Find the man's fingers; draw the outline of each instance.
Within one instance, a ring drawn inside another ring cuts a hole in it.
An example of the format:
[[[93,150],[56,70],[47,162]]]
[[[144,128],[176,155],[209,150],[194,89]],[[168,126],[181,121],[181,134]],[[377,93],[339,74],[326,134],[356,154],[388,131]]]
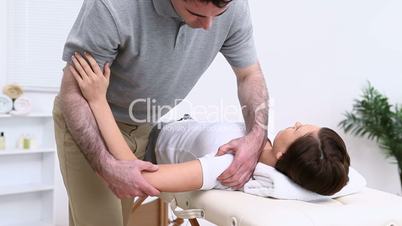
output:
[[[109,188],[119,199],[123,199],[125,195],[120,191],[114,187],[110,185],[108,186]]]
[[[242,188],[241,187],[240,185],[242,184],[238,181],[231,181],[230,183],[224,184],[226,186],[234,189],[237,190],[240,188],[238,187]]]
[[[144,179],[144,178],[140,173],[137,179],[138,188],[144,193],[151,196],[155,196],[160,194],[160,192]],[[151,172],[156,171],[158,170],[158,166],[153,164],[149,162],[139,160],[137,161],[137,165],[138,167],[140,172],[145,171]]]
[[[96,75],[101,75],[102,73],[99,66],[96,61],[88,52],[84,52],[84,55],[87,60],[89,63],[93,71]]]
[[[87,62],[79,53],[75,53],[75,55],[76,59],[77,59],[87,75],[92,78],[96,76],[95,74],[94,76],[94,72]]]
[[[125,194],[121,194],[117,197],[119,197],[119,199],[125,199],[131,197],[131,195]]]
[[[248,181],[251,176],[251,174],[247,172],[246,172],[244,173],[243,173],[237,181],[237,183],[233,183],[230,187],[234,188],[234,189],[238,190],[243,187],[246,182]]]
[[[237,190],[244,186],[245,183],[249,180],[251,176],[253,171],[251,171],[249,170],[249,166],[245,165],[241,165],[238,170],[232,177],[228,178],[225,180],[219,181],[224,185],[233,188]]]
[[[144,193],[149,196],[156,196],[160,195],[160,191],[155,188],[151,185],[147,184],[148,185],[144,185],[142,191]]]
[[[144,171],[153,172],[158,170],[159,168],[158,166],[153,164],[149,162],[143,161],[138,161],[138,166],[141,172]]]
[[[239,164],[239,159],[235,158],[234,160],[228,169],[224,172],[222,174],[218,179],[221,183],[227,186],[230,184],[236,183],[240,183],[241,176],[248,173],[247,170],[247,165],[243,164]]]
[[[149,196],[145,193],[141,192],[136,196],[140,198],[145,198]]]
[[[156,196],[160,194],[160,191],[159,191],[150,184],[143,178],[142,178],[138,180],[138,184],[141,189],[141,193],[142,192],[150,196]]]
[[[236,173],[238,169],[237,165],[235,161],[233,161],[229,167],[229,168],[224,171],[218,178],[219,181],[222,182],[229,179],[229,178],[233,177],[235,173]]]
[[[233,182],[240,183],[241,183],[242,176],[249,173],[247,169],[249,168],[244,164],[241,165],[235,166],[235,170],[232,176],[233,177],[228,177],[221,180],[220,181],[221,183],[226,185],[231,184],[235,183]],[[237,164],[235,163],[238,163],[234,161],[233,163]]]
[[[130,195],[130,197],[147,197],[147,196],[144,192],[140,191],[136,191],[135,193]]]
[[[219,156],[223,155],[229,152],[232,152],[233,147],[230,143],[226,143],[228,144],[225,144],[219,147],[218,151],[216,155]]]
[[[238,173],[240,172],[237,172],[235,173],[231,176],[227,178],[224,180],[220,180],[220,181],[223,185],[231,187],[239,183],[240,183]]]

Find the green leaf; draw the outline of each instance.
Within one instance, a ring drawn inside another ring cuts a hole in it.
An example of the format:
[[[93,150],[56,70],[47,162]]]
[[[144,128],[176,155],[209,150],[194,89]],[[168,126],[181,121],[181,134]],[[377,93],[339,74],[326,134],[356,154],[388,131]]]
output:
[[[353,104],[352,111],[344,113],[344,119],[337,125],[346,132],[356,136],[365,137],[372,140],[375,140],[384,151],[384,154],[388,157],[394,157],[397,161],[400,170],[402,170],[402,109],[400,105],[396,105],[394,106],[389,103],[388,98],[377,90],[368,82],[367,87],[363,89],[360,99],[355,99]]]

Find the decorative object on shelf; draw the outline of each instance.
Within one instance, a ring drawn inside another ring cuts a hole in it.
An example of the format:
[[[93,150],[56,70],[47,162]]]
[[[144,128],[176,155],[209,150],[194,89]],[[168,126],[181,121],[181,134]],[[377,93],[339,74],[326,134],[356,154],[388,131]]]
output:
[[[36,147],[36,143],[32,136],[28,134],[23,134],[19,139],[17,144],[17,148],[20,149],[26,150],[35,149]]]
[[[25,98],[22,98],[19,102],[18,100],[17,104],[14,102],[19,99],[23,94],[23,92],[22,87],[16,84],[11,84],[4,86],[3,91],[4,94],[12,100],[11,103],[11,109],[8,109],[9,107],[9,103],[7,103],[7,108],[5,109],[9,111],[3,112],[0,108],[0,113],[10,113],[16,115],[22,115],[27,114],[29,113],[31,109],[31,105],[29,99]],[[16,111],[15,106],[17,106],[20,110]]]
[[[0,150],[5,150],[5,145],[6,147],[4,132],[0,132]]]
[[[346,118],[338,124],[346,133],[349,132],[357,136],[367,136],[370,140],[375,140],[384,151],[387,157],[393,157],[398,165],[401,183],[402,183],[402,106],[397,104],[393,106],[388,102],[388,98],[382,94],[369,83],[368,85],[363,91],[363,95],[361,96],[361,100],[355,100],[352,112],[347,112],[345,115]]]
[[[6,114],[10,112],[12,110],[13,106],[13,102],[11,98],[5,95],[0,94],[0,114]]]
[[[14,100],[21,96],[23,93],[22,87],[16,84],[10,84],[3,87],[3,93],[8,96],[12,99]]]
[[[32,109],[32,107],[31,100],[28,98],[24,96],[21,96],[16,99],[15,98],[14,105],[14,110],[11,111],[10,114],[15,115],[26,115],[30,113]]]

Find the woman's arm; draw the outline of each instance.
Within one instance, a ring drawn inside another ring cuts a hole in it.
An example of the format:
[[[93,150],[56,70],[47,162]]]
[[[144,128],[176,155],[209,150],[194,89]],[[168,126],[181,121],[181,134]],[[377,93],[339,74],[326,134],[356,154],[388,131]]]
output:
[[[143,175],[146,181],[162,192],[182,192],[196,190],[200,189],[203,183],[202,172],[201,166],[199,160],[190,161],[178,164],[169,164],[159,165],[159,170],[154,172],[143,172],[142,176]]]
[[[94,115],[101,133],[111,153],[116,159],[123,160],[130,160],[137,159],[125,141],[115,121],[111,110],[106,99],[106,94],[110,76],[110,71],[109,64],[106,64],[104,70],[104,75],[101,71],[95,60],[87,54],[85,55],[90,65],[87,62],[81,55],[77,54],[76,56],[73,56],[73,61],[74,67],[70,66],[71,71],[78,84]]]
[[[83,95],[88,102],[97,122],[102,135],[110,151],[115,158],[121,160],[127,160],[136,159],[135,155],[130,150],[119,129],[115,121],[111,110],[106,100],[106,91],[109,83],[110,71],[108,63],[105,67],[104,73],[102,73],[96,61],[88,53],[85,56],[89,63],[79,54],[73,59],[74,67],[70,67],[71,72],[78,83]],[[160,165],[158,171],[152,172],[142,172],[142,174],[149,183],[160,191],[169,192],[179,192],[195,190],[201,188],[203,182],[201,166],[199,160],[193,160],[185,163]]]

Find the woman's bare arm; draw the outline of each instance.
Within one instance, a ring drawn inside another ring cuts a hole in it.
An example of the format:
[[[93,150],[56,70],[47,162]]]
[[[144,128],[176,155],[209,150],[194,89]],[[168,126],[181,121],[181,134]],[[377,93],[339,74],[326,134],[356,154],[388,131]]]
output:
[[[77,81],[84,96],[88,102],[97,122],[98,126],[105,141],[110,151],[115,158],[121,160],[130,160],[136,158],[130,150],[121,133],[115,121],[111,110],[106,99],[106,92],[108,84],[110,71],[107,65],[104,74],[100,70],[95,60],[89,55],[85,56],[89,63],[83,58],[78,55],[74,61],[74,67],[69,68]],[[201,188],[203,181],[201,163],[197,160],[193,160],[185,163],[160,165],[158,171],[152,172],[142,172],[142,174],[149,183],[160,191],[169,192],[180,192],[194,190]]]
[[[160,191],[167,192],[181,192],[199,189],[202,185],[202,173],[201,166],[198,160],[178,164],[171,164],[159,165],[159,170],[154,172],[143,172],[142,174],[147,182]],[[99,127],[104,138],[112,154],[119,160],[129,160],[137,157],[130,150],[127,144],[122,136],[112,115],[109,105],[105,102],[99,102],[95,104],[90,104],[91,109],[92,109],[96,119],[100,121]]]
[[[160,191],[165,192],[182,192],[196,190],[200,189],[203,183],[201,163],[197,160],[192,161],[186,162],[178,164],[169,164],[159,165],[159,170],[154,172],[143,172],[144,178],[152,185]]]
[[[120,198],[149,195],[158,195],[159,191],[150,185],[141,174],[142,171],[156,171],[158,167],[149,163],[138,160],[124,161],[116,160],[110,153],[98,128],[96,120],[92,113],[88,103],[80,91],[80,88],[72,74],[68,64],[64,71],[62,84],[60,92],[61,106],[66,123],[75,141],[79,146],[89,163],[98,174],[102,177],[114,194]]]
[[[70,65],[70,69],[91,109],[93,113],[101,133],[111,153],[116,159],[123,160],[130,160],[137,159],[125,141],[115,121],[111,110],[106,99],[106,94],[110,76],[110,69],[108,64],[105,65],[104,74],[101,71],[95,60],[91,57],[86,57],[91,64],[91,68],[87,63],[87,61],[79,54],[73,57],[73,61],[74,67]]]

